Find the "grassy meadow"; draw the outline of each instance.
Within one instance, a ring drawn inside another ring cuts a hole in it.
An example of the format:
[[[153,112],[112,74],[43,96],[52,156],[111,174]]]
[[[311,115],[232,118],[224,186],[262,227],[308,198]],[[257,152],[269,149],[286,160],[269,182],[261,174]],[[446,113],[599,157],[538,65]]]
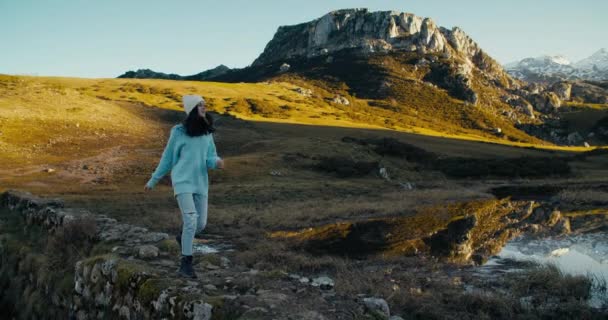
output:
[[[608,198],[608,158],[605,151],[591,148],[554,146],[549,143],[517,142],[477,130],[462,129],[460,134],[439,122],[434,125],[410,123],[402,126],[385,121],[394,113],[376,112],[375,102],[348,96],[350,107],[329,102],[329,92],[314,91],[318,96],[306,97],[296,91],[305,83],[278,82],[262,83],[228,83],[119,79],[89,79],[11,76],[3,75],[0,79],[0,191],[20,189],[42,196],[63,198],[67,206],[82,207],[123,221],[174,234],[181,230],[181,219],[169,182],[166,178],[151,192],[142,189],[158,162],[171,127],[184,118],[180,100],[183,94],[196,93],[205,97],[217,123],[216,142],[219,155],[225,159],[226,169],[211,172],[208,233],[218,235],[235,244],[237,251],[231,258],[234,262],[271,272],[329,272],[337,281],[336,291],[341,294],[380,292],[393,305],[417,310],[434,306],[442,300],[464,309],[488,299],[497,306],[515,307],[516,301],[498,302],[496,297],[480,296],[461,306],[461,297],[452,286],[453,280],[431,262],[404,257],[391,257],[374,263],[327,255],[312,255],[278,235],[323,234],[324,228],[334,233],[341,232],[340,223],[385,218],[403,221],[402,229],[414,234],[423,234],[442,227],[452,219],[470,208],[458,203],[494,199],[491,189],[506,186],[555,186],[560,201],[582,208]],[[426,286],[423,295],[394,294],[393,284],[384,276],[387,269],[395,270],[394,277],[401,281],[403,288]],[[591,112],[604,112],[606,106],[594,106]],[[449,282],[446,294],[430,295],[426,292],[443,292]],[[379,168],[386,168],[388,179],[381,176]],[[450,313],[449,305],[436,313]],[[427,275],[432,274],[434,281],[428,282]],[[572,209],[573,216],[582,214]]]
[[[216,138],[220,155],[226,158],[229,169],[212,173],[211,205],[218,212],[226,211],[225,224],[232,225],[242,219],[260,220],[255,225],[267,227],[271,225],[301,226],[324,217],[343,217],[366,211],[393,214],[403,208],[452,200],[488,197],[487,185],[542,179],[516,171],[499,174],[493,167],[505,167],[516,158],[563,159],[591,149],[514,142],[494,136],[483,136],[473,131],[458,137],[432,129],[411,127],[391,129],[371,124],[366,119],[375,110],[365,106],[370,102],[349,97],[357,107],[338,105],[318,97],[306,97],[297,92],[296,85],[286,82],[258,83],[227,83],[121,79],[92,79],[12,76],[0,76],[0,136],[2,189],[21,188],[42,194],[55,194],[85,203],[100,201],[99,209],[127,219],[136,219],[146,211],[143,221],[152,226],[177,228],[178,217],[171,216],[167,225],[156,225],[157,218],[165,216],[167,208],[176,211],[167,183],[146,195],[141,189],[157,164],[171,126],[182,120],[181,94],[198,93],[206,97],[210,109],[216,114],[218,130]],[[567,175],[540,177],[554,181],[600,181],[608,176],[604,157],[600,155],[569,162],[572,172]],[[410,159],[406,154],[376,151],[380,146],[361,142],[367,139],[391,139],[433,154],[433,161]],[[329,169],[319,171],[319,162],[335,165],[369,168],[346,177]],[[488,175],[480,178],[463,165],[471,158],[489,169]],[[377,173],[379,167],[386,167],[392,181],[382,180]],[[400,184],[410,182],[418,187],[404,194]],[[274,219],[281,212],[299,216]],[[251,210],[264,211],[249,217]],[[454,170],[465,174],[459,177],[454,176]],[[320,210],[303,210],[312,206]],[[525,162],[522,166],[538,165]]]

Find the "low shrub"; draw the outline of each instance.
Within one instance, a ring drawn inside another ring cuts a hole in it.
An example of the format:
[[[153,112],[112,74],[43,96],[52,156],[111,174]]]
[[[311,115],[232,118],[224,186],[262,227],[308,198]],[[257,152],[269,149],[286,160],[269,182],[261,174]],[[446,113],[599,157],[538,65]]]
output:
[[[316,166],[317,169],[326,172],[334,173],[338,176],[343,178],[350,177],[359,177],[367,175],[379,167],[379,162],[375,161],[368,162],[364,161],[357,161],[344,157],[325,157],[320,160]]]
[[[407,161],[414,162],[419,162],[423,163],[436,160],[438,155],[413,145],[401,142],[396,139],[392,138],[360,139],[346,136],[342,138],[342,142],[355,143],[362,145],[370,145],[377,154],[384,156],[404,157]]]
[[[560,158],[538,157],[509,158],[485,159],[457,158],[448,158],[435,161],[434,167],[450,177],[459,178],[477,178],[489,176],[504,177],[537,178],[550,176],[567,175],[571,173],[571,168],[566,160]]]

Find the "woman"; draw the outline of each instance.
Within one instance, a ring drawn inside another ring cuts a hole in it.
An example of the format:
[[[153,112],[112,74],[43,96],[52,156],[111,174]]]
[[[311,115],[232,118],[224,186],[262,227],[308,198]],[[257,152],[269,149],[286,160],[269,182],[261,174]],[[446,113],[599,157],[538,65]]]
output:
[[[179,274],[186,277],[196,278],[193,266],[192,250],[195,233],[199,233],[205,228],[207,220],[208,180],[207,169],[223,169],[224,163],[222,159],[218,157],[212,134],[215,130],[213,126],[213,119],[206,112],[205,100],[200,95],[185,95],[182,100],[187,117],[182,123],[172,127],[169,139],[158,166],[145,186],[144,190],[151,190],[164,175],[171,171],[172,184],[175,196],[182,215],[183,224],[181,237],[177,236],[176,239],[181,246],[181,262]]]

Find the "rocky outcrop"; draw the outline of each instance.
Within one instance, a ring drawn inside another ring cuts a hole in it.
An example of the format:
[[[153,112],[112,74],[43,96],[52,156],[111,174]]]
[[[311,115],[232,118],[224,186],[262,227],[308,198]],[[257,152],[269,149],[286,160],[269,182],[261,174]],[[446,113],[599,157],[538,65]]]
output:
[[[608,81],[600,81],[596,82],[586,81],[580,81],[572,83],[571,94],[571,99],[578,102],[597,103],[608,103]]]
[[[449,64],[433,63],[430,67],[431,71],[425,76],[424,80],[435,84],[449,91],[451,95],[457,98],[471,103],[476,104],[478,100],[478,94],[473,90],[472,83],[472,78],[473,78],[471,65],[463,64]]]
[[[477,224],[477,219],[475,215],[471,215],[462,219],[458,219],[448,224],[447,228],[436,233],[427,239],[426,241],[429,245],[432,254],[438,256],[445,256],[458,257],[458,258],[466,261],[470,259],[474,251],[471,245],[471,240],[473,229]]]
[[[549,90],[555,93],[559,99],[567,101],[571,99],[571,94],[572,84],[567,82],[557,82],[551,86]]]
[[[273,38],[267,45],[263,53],[253,62],[253,66],[265,64],[279,60],[297,57],[304,57],[308,58],[321,55],[328,55],[344,49],[356,49],[363,53],[386,52],[398,48],[411,51],[442,51],[445,47],[445,39],[435,25],[432,20],[418,17],[411,14],[391,12],[369,12],[365,9],[346,9],[331,12],[318,19],[309,22],[291,26],[280,26]]]
[[[530,95],[529,99],[535,109],[542,113],[551,113],[556,111],[561,105],[561,101],[555,93],[551,92],[542,92],[544,93]]]
[[[528,101],[521,97],[516,95],[510,95],[508,96],[504,96],[502,100],[514,108],[518,111],[523,113],[530,117],[531,119],[535,119],[534,113],[534,109],[533,107]]]
[[[459,57],[472,66],[476,67],[483,72],[500,81],[504,82],[508,77],[500,65],[490,57],[463,31],[457,27],[450,29],[437,26],[432,19],[419,17],[413,14],[388,11],[370,12],[366,9],[345,9],[331,12],[318,19],[309,22],[296,25],[279,27],[273,38],[266,46],[263,53],[253,62],[252,66],[259,66],[284,60],[310,58],[320,56],[330,56],[335,52],[347,49],[362,54],[384,53],[394,51],[400,51],[415,52],[420,54],[433,53],[441,54],[445,57]]]
[[[350,104],[349,100],[344,97],[340,95],[336,95],[332,101],[333,102],[337,104],[345,105],[349,105]]]

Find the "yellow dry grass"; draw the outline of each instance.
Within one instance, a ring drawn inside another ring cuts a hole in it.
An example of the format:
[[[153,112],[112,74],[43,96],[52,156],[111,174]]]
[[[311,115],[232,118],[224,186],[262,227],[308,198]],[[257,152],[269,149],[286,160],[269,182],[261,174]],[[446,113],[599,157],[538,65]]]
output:
[[[294,90],[298,86],[285,82],[259,83],[227,83],[136,79],[92,79],[48,77],[0,76],[0,120],[3,124],[2,148],[9,153],[23,154],[27,150],[31,155],[32,149],[29,145],[34,141],[42,142],[45,137],[43,131],[49,136],[57,128],[92,131],[96,136],[117,133],[112,139],[120,138],[122,133],[133,135],[146,135],[153,131],[154,127],[120,107],[120,102],[139,103],[144,106],[181,112],[181,95],[195,93],[205,96],[211,110],[221,113],[227,112],[243,119],[255,121],[355,128],[386,129],[435,137],[492,143],[510,146],[579,152],[591,150],[584,147],[568,147],[511,141],[473,130],[463,130],[456,134],[451,132],[438,130],[440,124],[429,128],[425,123],[401,125],[393,123],[384,127],[377,124],[391,121],[388,115],[376,115],[368,105],[370,101],[349,97],[359,107],[349,110],[347,106],[339,106],[327,101],[303,96]],[[50,125],[40,131],[37,126],[27,126],[27,122],[35,119]],[[32,134],[19,136],[25,125]],[[260,110],[255,112],[250,111],[257,106]],[[378,117],[370,122],[370,117]]]

